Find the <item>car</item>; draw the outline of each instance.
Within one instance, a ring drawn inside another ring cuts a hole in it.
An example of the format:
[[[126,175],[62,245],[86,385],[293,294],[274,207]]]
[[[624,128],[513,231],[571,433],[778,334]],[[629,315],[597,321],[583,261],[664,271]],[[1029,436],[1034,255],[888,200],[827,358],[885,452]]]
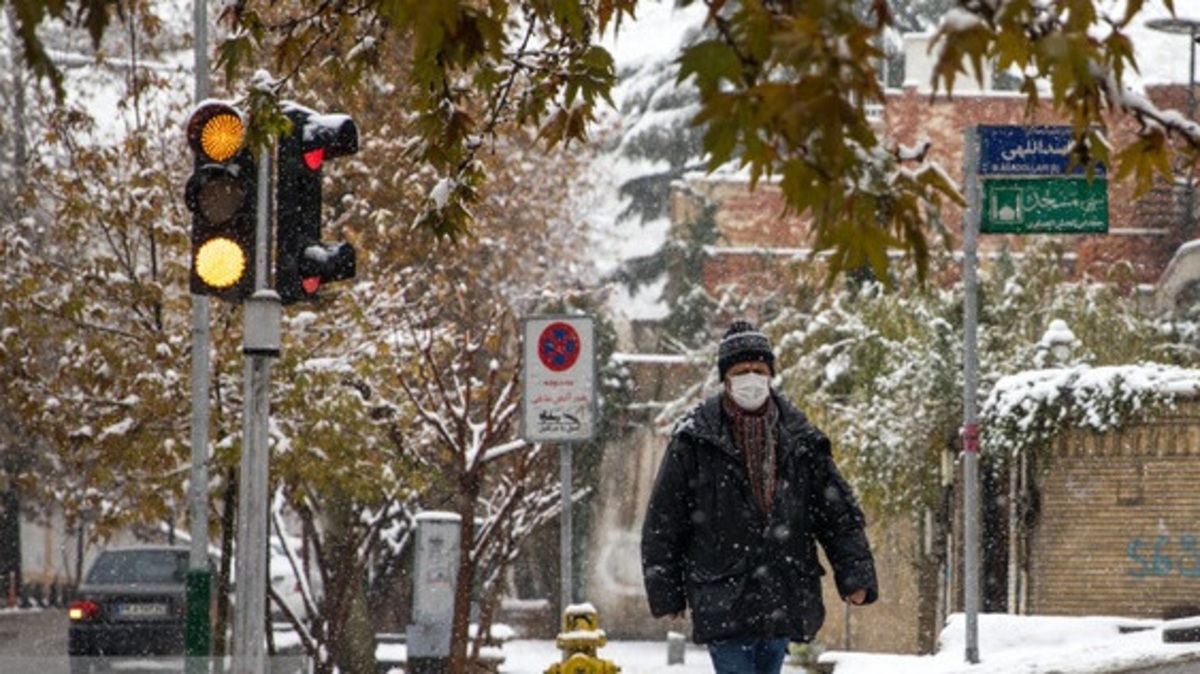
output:
[[[189,548],[179,546],[147,546],[105,548],[96,557],[78,590],[76,599],[69,607],[68,649],[72,674],[86,674],[94,669],[103,670],[114,657],[180,656],[184,653],[186,622],[186,578],[189,566]]]

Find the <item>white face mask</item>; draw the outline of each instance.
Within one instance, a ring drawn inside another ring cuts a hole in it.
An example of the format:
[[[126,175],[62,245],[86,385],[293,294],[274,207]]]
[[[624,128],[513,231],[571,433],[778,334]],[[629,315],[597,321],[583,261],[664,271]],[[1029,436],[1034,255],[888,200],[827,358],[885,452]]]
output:
[[[745,411],[754,411],[760,409],[768,398],[770,378],[766,375],[753,372],[749,372],[730,377],[729,392],[735,403]]]

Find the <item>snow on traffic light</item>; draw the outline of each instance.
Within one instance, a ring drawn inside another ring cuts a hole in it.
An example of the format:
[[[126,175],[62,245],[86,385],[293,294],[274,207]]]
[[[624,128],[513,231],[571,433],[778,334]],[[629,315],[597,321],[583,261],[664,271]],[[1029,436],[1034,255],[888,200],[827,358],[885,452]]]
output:
[[[280,138],[277,156],[276,203],[277,224],[276,291],[284,304],[316,298],[319,288],[327,283],[353,278],[356,273],[355,249],[348,243],[326,243],[321,241],[322,213],[322,166],[324,161],[358,152],[358,133],[354,121],[346,114],[322,114],[291,102],[285,102],[281,108],[292,123],[291,131]]]
[[[241,111],[224,102],[207,101],[197,106],[189,118],[186,129],[187,140],[194,156],[194,170],[185,187],[185,203],[193,215],[190,287],[193,294],[215,296],[231,302],[241,302],[254,292],[254,267],[256,236],[256,215],[255,200],[257,181],[255,162],[245,142],[245,119]]]

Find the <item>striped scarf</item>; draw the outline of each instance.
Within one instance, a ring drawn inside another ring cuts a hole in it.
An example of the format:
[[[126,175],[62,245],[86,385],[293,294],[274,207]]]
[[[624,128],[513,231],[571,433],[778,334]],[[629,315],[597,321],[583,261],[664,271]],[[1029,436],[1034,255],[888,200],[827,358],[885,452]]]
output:
[[[777,426],[780,412],[770,397],[762,409],[751,412],[743,410],[726,395],[721,394],[722,408],[731,420],[731,440],[745,461],[755,499],[761,512],[765,515],[770,513],[775,487]]]

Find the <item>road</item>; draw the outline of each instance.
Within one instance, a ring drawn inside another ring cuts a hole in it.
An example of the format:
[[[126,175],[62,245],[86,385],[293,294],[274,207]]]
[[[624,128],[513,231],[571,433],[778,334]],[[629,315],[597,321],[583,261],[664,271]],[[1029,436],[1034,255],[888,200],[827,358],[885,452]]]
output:
[[[64,609],[46,609],[40,611],[0,612],[0,674],[70,674],[69,662],[66,653],[66,641],[67,621]],[[183,669],[182,658],[152,661],[142,660],[115,664],[113,674],[125,671],[140,674],[179,674]],[[1103,674],[1194,674],[1200,670],[1200,662],[1192,661],[1165,662],[1160,665],[1126,669],[1119,672],[1107,672]],[[281,671],[294,671],[293,665],[275,668]]]
[[[1200,670],[1200,662],[1195,659],[1190,659],[1174,662],[1168,662],[1153,666],[1142,668],[1129,669],[1113,674],[1194,674]]]
[[[65,609],[51,609],[35,611],[0,612],[0,674],[70,674],[70,664],[67,654],[67,632],[68,622]],[[122,671],[132,671],[138,674],[177,674],[184,669],[182,658],[165,658],[114,663],[112,670],[113,674],[118,674]]]
[[[70,674],[70,663],[67,654],[67,635],[68,623],[65,608],[34,611],[0,611],[0,674]],[[109,671],[113,674],[128,672],[139,674],[181,674],[185,668],[183,657],[168,658],[140,658],[113,662]],[[297,656],[281,655],[271,659],[271,674],[294,674],[302,669]]]
[[[66,655],[66,642],[67,620],[64,609],[48,609],[39,611],[0,612],[0,672],[18,674],[69,674],[69,664]]]

